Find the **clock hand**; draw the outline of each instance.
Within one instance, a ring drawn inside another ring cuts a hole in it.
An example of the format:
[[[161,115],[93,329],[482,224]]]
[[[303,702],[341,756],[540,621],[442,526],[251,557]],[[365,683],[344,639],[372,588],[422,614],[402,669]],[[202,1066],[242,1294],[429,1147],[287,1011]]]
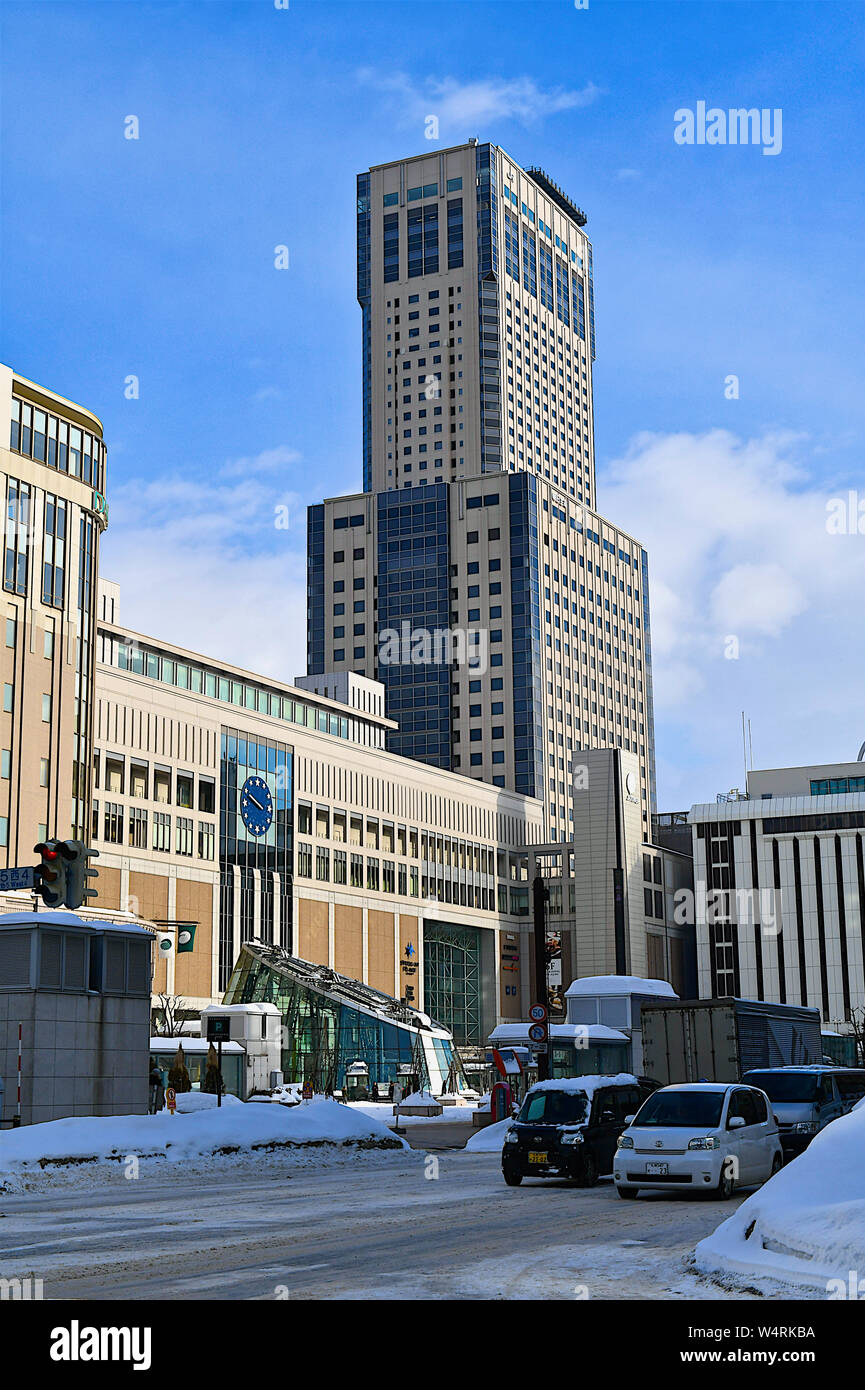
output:
[[[263,811],[265,810],[264,805],[253,797],[251,793],[247,793],[247,798],[259,809]]]

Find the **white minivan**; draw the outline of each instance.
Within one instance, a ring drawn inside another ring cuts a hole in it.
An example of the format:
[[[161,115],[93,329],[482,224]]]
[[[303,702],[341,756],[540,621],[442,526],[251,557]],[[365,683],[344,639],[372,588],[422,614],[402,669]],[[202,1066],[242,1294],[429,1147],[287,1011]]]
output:
[[[614,1181],[620,1198],[634,1198],[640,1189],[702,1191],[726,1200],[735,1188],[758,1185],[780,1170],[784,1161],[778,1127],[766,1094],[759,1089],[740,1083],[700,1083],[671,1085],[653,1092],[619,1138],[614,1164]]]

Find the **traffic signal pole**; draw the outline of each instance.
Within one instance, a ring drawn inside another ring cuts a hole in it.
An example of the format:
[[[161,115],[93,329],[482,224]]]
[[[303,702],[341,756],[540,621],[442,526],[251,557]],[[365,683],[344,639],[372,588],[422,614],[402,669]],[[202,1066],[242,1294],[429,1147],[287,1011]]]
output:
[[[545,1014],[548,1005],[546,947],[546,905],[549,899],[549,891],[539,870],[533,881],[534,956],[535,962],[535,995],[537,1003],[544,1006]],[[549,1036],[547,1023],[546,1051],[539,1051],[537,1055],[538,1081],[550,1079],[550,1072]]]

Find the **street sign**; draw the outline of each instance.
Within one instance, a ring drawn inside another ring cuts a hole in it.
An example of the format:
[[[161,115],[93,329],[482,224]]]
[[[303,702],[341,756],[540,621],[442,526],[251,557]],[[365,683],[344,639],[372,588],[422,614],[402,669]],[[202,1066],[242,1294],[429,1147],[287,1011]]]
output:
[[[34,867],[15,867],[0,870],[0,892],[13,891],[23,889],[33,889],[35,880],[34,875]]]
[[[168,1087],[165,1093],[166,1105],[171,1115],[174,1115],[176,1108],[176,1093],[174,1088]]]
[[[207,1041],[230,1040],[231,1032],[231,1020],[230,1016],[217,1016],[207,1015]]]
[[[532,1024],[528,1030],[529,1039],[534,1043],[542,1043],[546,1041],[547,1035],[546,1028],[541,1024]]]
[[[311,1100],[314,1094],[311,1082],[305,1081],[302,1088],[302,1099],[306,1101]]]
[[[540,1023],[545,1021],[547,1017],[547,1008],[542,1004],[534,1004],[529,1011],[531,1020],[536,1023]]]

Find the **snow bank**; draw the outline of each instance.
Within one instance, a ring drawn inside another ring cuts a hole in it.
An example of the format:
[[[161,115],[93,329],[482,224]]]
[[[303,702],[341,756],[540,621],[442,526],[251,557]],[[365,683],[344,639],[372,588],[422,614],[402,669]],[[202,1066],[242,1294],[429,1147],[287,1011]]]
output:
[[[334,1101],[320,1099],[297,1106],[232,1104],[172,1117],[166,1110],[156,1115],[68,1118],[0,1132],[0,1189],[13,1190],[28,1173],[83,1164],[119,1163],[131,1157],[158,1158],[172,1162],[259,1153],[263,1156],[275,1150],[295,1150],[310,1146],[401,1149],[408,1147],[375,1118],[353,1112]]]
[[[197,1091],[176,1094],[176,1106],[178,1114],[190,1114],[219,1107],[217,1106],[218,1099],[215,1094]],[[242,1103],[239,1098],[226,1092],[222,1098],[222,1106],[237,1105]]]
[[[749,1282],[762,1278],[832,1294],[831,1280],[841,1280],[846,1288],[851,1270],[865,1277],[865,1109],[861,1102],[852,1113],[835,1121],[815,1137],[807,1149],[739,1207],[735,1213],[696,1247],[696,1268],[703,1273],[736,1279],[746,1276]]]
[[[506,1131],[512,1126],[513,1120],[509,1118],[485,1127],[472,1135],[468,1140],[465,1146],[465,1151],[479,1153],[500,1153],[502,1149]]]

